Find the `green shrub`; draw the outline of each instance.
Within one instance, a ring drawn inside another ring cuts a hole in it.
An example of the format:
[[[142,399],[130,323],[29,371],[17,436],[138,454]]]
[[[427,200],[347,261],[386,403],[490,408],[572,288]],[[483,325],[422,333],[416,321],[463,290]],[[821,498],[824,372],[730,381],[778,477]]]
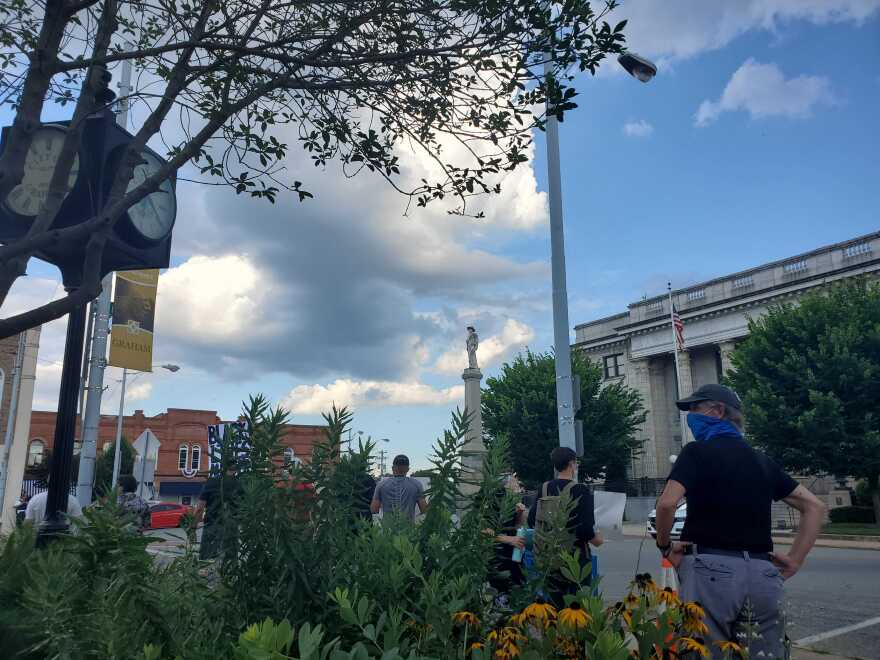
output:
[[[876,522],[875,515],[873,508],[869,506],[847,506],[830,509],[829,514],[831,522],[838,523],[864,523],[871,524]]]
[[[310,464],[284,467],[279,444],[287,414],[256,396],[245,405],[243,431],[231,426],[215,457],[219,497],[216,515],[219,561],[201,562],[189,543],[183,556],[162,567],[147,550],[151,538],[137,534],[115,505],[88,509],[77,533],[36,551],[34,528],[25,524],[6,540],[0,552],[0,646],[4,658],[96,660],[136,657],[140,660],[252,659],[256,660],[477,659],[550,656],[626,659],[628,642],[646,653],[662,642],[677,652],[690,620],[671,592],[659,592],[647,576],[638,576],[633,597],[608,609],[585,585],[567,600],[567,609],[558,612],[533,600],[552,570],[581,586],[589,574],[568,551],[563,532],[549,540],[527,585],[512,594],[513,613],[497,609],[486,580],[495,551],[492,531],[513,514],[514,497],[503,492],[500,477],[509,470],[504,440],[493,443],[479,475],[466,474],[462,462],[468,420],[457,412],[433,451],[427,515],[417,524],[391,516],[375,526],[357,515],[364,474],[371,467],[373,443],[368,440],[349,452],[341,452],[341,440],[353,416],[343,408],[327,414],[328,436],[315,447]],[[535,612],[550,617],[537,635]]]

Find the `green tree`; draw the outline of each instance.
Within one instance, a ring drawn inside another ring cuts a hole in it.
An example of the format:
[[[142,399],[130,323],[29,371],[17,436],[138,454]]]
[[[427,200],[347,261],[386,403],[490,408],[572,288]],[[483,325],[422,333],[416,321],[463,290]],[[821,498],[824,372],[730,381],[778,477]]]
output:
[[[869,486],[874,508],[880,521],[880,323],[880,284],[856,280],[802,298],[799,305],[786,304],[772,307],[767,315],[750,321],[748,338],[734,350],[732,359],[735,370],[727,379],[744,400],[748,437],[791,471],[809,474],[825,473],[866,479]]]
[[[115,443],[105,447],[101,454],[96,460],[94,490],[96,497],[101,497],[109,493],[111,485],[115,452]],[[134,466],[135,454],[134,449],[123,436],[122,441],[122,452],[120,470],[120,474],[132,474]]]
[[[507,437],[510,447],[511,461],[520,479],[531,487],[553,476],[548,454],[558,445],[555,361],[553,353],[533,353],[528,351],[502,366],[500,375],[487,379],[482,398],[482,410],[484,430],[488,444],[498,437]],[[581,474],[586,477],[613,479],[624,477],[633,456],[640,448],[643,441],[635,439],[637,430],[645,418],[640,394],[621,383],[611,383],[603,386],[600,366],[575,352],[572,356],[572,373],[580,376],[582,409],[577,415],[584,423],[585,456],[580,460]]]
[[[616,2],[557,2],[461,0],[314,2],[231,0],[45,0],[0,2],[0,100],[15,112],[0,159],[0,204],[17,198],[36,184],[24,179],[28,155],[42,117],[59,115],[47,102],[74,106],[48,189],[43,196],[28,194],[26,210],[35,214],[23,236],[0,248],[0,302],[46,244],[77,246],[82,262],[82,281],[61,299],[0,321],[0,338],[62,316],[99,294],[101,254],[126,212],[184,167],[186,175],[272,202],[285,190],[304,200],[313,196],[290,173],[303,170],[286,162],[292,144],[298,143],[320,172],[337,164],[348,177],[367,171],[387,181],[416,207],[444,199],[456,213],[480,214],[470,207],[475,195],[500,192],[504,173],[526,162],[534,131],[545,127],[545,102],[557,118],[576,107],[573,82],[579,72],[594,72],[606,55],[624,51],[624,20],[613,27],[605,21]],[[59,226],[56,220],[68,191],[87,118],[107,105],[108,72],[124,62],[133,63],[140,72],[127,96],[140,125],[104,184],[108,193],[99,213]],[[413,184],[403,179],[400,154],[415,147],[433,161],[437,174]],[[146,144],[166,145],[166,162],[146,179],[132,179]]]

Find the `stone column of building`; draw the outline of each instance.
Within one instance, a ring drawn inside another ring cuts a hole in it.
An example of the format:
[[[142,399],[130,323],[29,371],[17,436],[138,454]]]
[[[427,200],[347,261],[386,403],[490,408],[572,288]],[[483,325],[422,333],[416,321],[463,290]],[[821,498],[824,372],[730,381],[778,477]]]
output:
[[[627,378],[628,384],[635,388],[640,394],[643,405],[647,411],[645,422],[637,433],[637,438],[646,439],[642,447],[642,452],[635,461],[633,478],[640,478],[646,476],[652,476],[656,471],[656,454],[653,440],[655,436],[654,417],[650,377],[650,360],[630,360],[629,365],[631,376]]]
[[[736,345],[735,342],[722,342],[718,345],[718,349],[720,357],[722,370],[722,375],[728,375],[726,374],[734,368],[731,361],[731,355],[734,350]]]
[[[678,428],[673,409],[674,391],[670,391],[669,386],[673,382],[667,378],[673,375],[668,372],[675,369],[672,363],[668,357],[652,360],[650,370],[650,379],[652,398],[652,407],[654,414],[654,438],[656,461],[656,468],[653,474],[647,475],[654,478],[662,478],[667,476],[669,471],[669,456],[678,452],[677,443],[673,443],[673,436]]]

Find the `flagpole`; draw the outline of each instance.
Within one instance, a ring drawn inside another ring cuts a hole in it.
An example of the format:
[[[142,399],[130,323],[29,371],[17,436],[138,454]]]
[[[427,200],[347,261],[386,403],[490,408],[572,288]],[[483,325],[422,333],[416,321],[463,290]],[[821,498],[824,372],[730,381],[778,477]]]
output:
[[[680,375],[680,367],[678,351],[678,339],[675,328],[675,315],[672,294],[671,282],[668,282],[668,295],[670,311],[670,318],[673,348],[676,382],[679,394],[678,398],[688,396],[691,392],[684,392],[682,386]],[[679,415],[679,419],[681,430],[682,446],[688,442],[688,428],[686,422],[686,414],[676,408]]]

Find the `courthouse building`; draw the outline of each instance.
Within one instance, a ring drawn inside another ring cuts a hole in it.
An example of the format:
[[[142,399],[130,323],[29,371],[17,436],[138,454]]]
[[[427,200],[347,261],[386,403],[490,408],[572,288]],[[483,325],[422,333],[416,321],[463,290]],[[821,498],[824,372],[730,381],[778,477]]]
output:
[[[880,277],[880,232],[872,234],[715,279],[672,292],[673,303],[684,324],[685,350],[679,353],[680,378],[685,395],[703,384],[717,382],[730,367],[730,355],[737,343],[748,334],[748,320],[766,313],[772,305],[794,302],[800,297],[844,279],[861,276]],[[625,312],[575,326],[576,342],[573,347],[601,364],[605,381],[622,381],[640,392],[649,415],[640,432],[644,440],[643,453],[632,462],[631,473],[632,478],[666,478],[670,468],[670,456],[678,454],[683,442],[682,422],[674,403],[679,396],[673,352],[673,341],[668,294],[633,302]]]

